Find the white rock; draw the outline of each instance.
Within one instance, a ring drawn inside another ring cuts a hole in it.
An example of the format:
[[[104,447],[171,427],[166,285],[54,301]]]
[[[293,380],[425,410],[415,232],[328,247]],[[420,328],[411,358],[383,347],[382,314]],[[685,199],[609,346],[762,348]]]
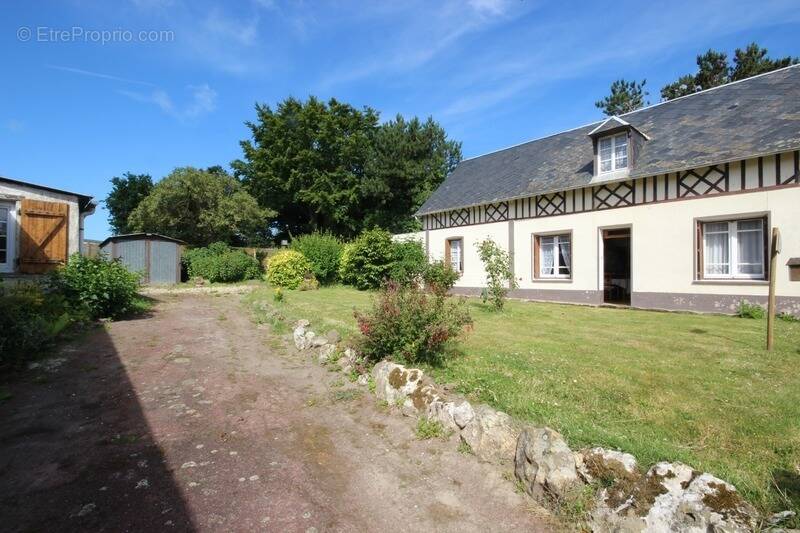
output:
[[[614,450],[608,450],[600,447],[596,447],[591,449],[575,453],[575,457],[577,469],[582,478],[588,483],[594,482],[593,470],[599,467],[608,472],[612,472],[620,468],[632,476],[639,476],[637,461],[635,457],[630,454]]]
[[[474,408],[474,418],[462,429],[461,438],[472,450],[475,455],[484,460],[499,463],[506,463],[514,460],[517,437],[517,433],[508,415],[502,412],[496,411],[484,405]]]
[[[459,431],[465,427],[475,416],[474,411],[470,403],[466,400],[456,401],[448,401],[438,400],[430,403],[428,407],[428,418],[438,421],[446,428],[455,431]]]
[[[296,327],[300,327],[305,328],[309,327],[311,324],[310,320],[305,319],[301,319],[296,322]]]
[[[523,431],[519,436],[516,449],[515,462],[515,475],[519,481],[523,483],[525,490],[533,497],[539,499],[547,495],[558,497],[563,497],[568,495],[581,484],[576,468],[575,457],[563,438],[559,433],[549,428],[530,428]]]
[[[318,361],[321,365],[327,362],[336,350],[335,346],[331,344],[326,344],[319,348]]]
[[[399,400],[403,400],[416,390],[423,377],[422,371],[417,369],[407,369],[401,365],[386,361],[382,361],[374,366],[372,373],[376,386],[376,394],[379,399],[385,400],[391,404],[395,404]]]
[[[304,326],[297,325],[293,332],[293,340],[295,345],[298,350],[303,350],[307,348],[306,341],[306,331]]]

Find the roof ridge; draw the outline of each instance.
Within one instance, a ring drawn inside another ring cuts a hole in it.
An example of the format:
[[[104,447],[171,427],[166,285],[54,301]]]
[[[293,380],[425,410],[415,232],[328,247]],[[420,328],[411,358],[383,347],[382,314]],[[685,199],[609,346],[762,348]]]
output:
[[[531,139],[474,156],[462,159],[462,162],[468,161],[521,146],[530,143],[538,141],[591,126],[596,124],[601,125],[611,118],[616,117],[618,118],[654,108],[659,106],[719,89],[724,88],[793,68],[800,68],[800,63],[798,63],[760,74],[707,89],[702,90],[694,93],[655,103],[630,112],[587,123],[582,125],[539,137]]]

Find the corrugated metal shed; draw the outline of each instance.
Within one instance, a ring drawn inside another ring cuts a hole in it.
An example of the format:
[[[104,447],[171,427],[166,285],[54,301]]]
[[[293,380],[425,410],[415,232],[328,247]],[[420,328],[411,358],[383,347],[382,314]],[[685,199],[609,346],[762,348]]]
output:
[[[141,273],[143,282],[147,284],[168,284],[179,283],[181,279],[181,256],[184,242],[167,236],[150,233],[139,233],[109,237],[100,244],[101,252],[114,259],[119,259],[129,270]]]

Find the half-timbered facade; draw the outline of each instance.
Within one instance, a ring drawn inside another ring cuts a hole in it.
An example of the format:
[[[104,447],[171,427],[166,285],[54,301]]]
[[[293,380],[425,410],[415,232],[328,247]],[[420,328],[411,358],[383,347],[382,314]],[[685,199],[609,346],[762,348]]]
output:
[[[0,176],[0,277],[18,274],[42,274],[65,262],[69,255],[79,252],[82,248],[84,218],[94,212],[95,204],[89,196],[12,179]]]
[[[660,104],[462,162],[417,213],[424,231],[415,236],[424,241],[429,257],[457,263],[463,272],[455,291],[476,294],[485,285],[484,272],[474,244],[489,236],[510,252],[518,286],[513,296],[531,299],[598,304],[609,302],[649,308],[731,312],[741,300],[765,302],[770,275],[776,277],[779,308],[800,315],[800,212],[800,66],[795,66]],[[776,271],[769,272],[770,229],[777,227],[782,235]]]

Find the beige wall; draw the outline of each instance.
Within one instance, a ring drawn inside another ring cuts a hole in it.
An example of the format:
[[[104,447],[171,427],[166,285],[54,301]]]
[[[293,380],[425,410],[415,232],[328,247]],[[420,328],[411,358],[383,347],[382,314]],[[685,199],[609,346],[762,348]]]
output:
[[[632,278],[633,305],[665,308],[732,311],[739,297],[752,297],[753,301],[764,301],[769,282],[740,280],[695,280],[695,219],[722,217],[736,218],[745,215],[767,216],[771,226],[780,228],[782,236],[782,251],[778,258],[776,290],[784,310],[800,314],[800,282],[791,282],[786,261],[792,257],[800,257],[800,187],[792,185],[779,188],[740,191],[740,162],[730,165],[730,193],[695,197],[609,209],[432,230],[427,231],[428,248],[432,259],[442,259],[446,238],[464,237],[465,251],[465,272],[456,286],[462,288],[485,287],[485,275],[474,244],[488,235],[507,250],[513,248],[514,269],[520,288],[518,295],[531,298],[598,303],[603,286],[601,229],[618,226],[629,226],[631,230]],[[542,280],[533,278],[533,234],[559,231],[572,232],[572,278],[568,280]],[[775,158],[765,158],[762,171],[763,184],[767,187],[775,186]],[[746,187],[758,187],[757,159],[746,162]],[[781,173],[784,178],[793,174],[790,157],[783,157]],[[513,247],[509,246],[509,236],[513,234]],[[664,184],[657,182],[660,191]]]
[[[79,252],[81,239],[80,230],[80,211],[77,196],[69,195],[42,190],[34,187],[0,182],[0,201],[13,202],[15,206],[14,219],[15,236],[14,240],[15,256],[16,257],[19,244],[19,226],[18,221],[19,217],[20,199],[23,198],[55,202],[63,202],[69,204],[68,237],[68,248],[69,254]]]

